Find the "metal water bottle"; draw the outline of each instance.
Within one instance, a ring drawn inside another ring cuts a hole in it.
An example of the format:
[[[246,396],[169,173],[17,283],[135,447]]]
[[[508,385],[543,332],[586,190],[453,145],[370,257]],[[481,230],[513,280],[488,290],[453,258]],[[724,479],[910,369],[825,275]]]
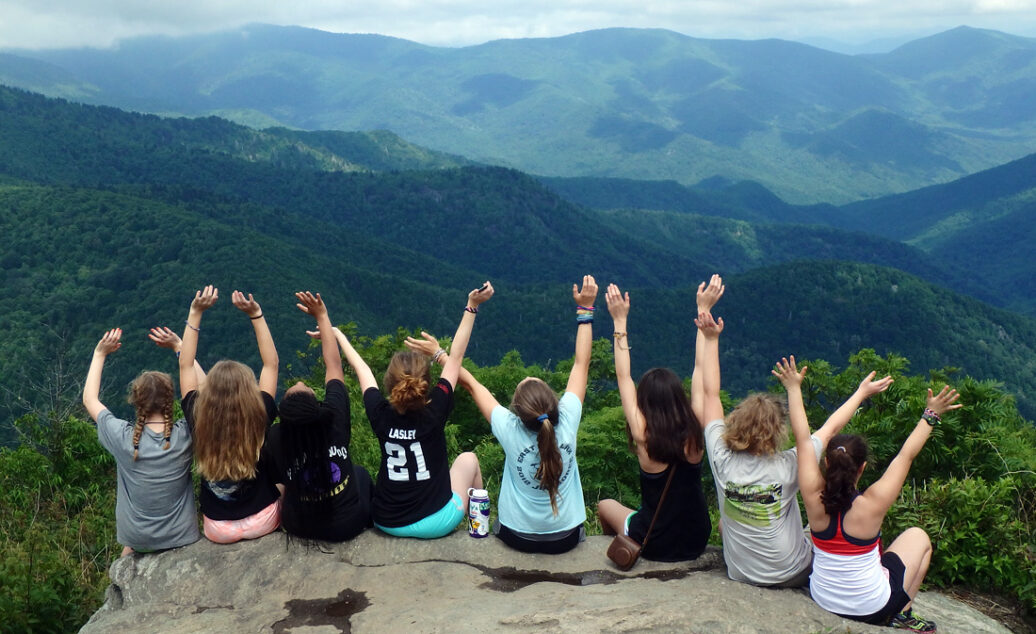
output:
[[[484,489],[469,488],[468,492],[469,496],[468,527],[470,536],[476,538],[482,538],[489,535],[490,506],[490,501],[488,491]]]

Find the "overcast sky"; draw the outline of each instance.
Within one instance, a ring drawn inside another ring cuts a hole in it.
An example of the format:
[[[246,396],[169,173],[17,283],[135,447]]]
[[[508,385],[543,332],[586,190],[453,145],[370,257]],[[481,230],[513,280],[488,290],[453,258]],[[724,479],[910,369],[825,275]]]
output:
[[[964,24],[1036,38],[1036,0],[413,0],[307,0],[300,2],[265,0],[0,0],[0,47],[41,48],[76,46],[109,46],[121,38],[150,34],[181,34],[228,29],[253,22],[311,27],[334,32],[387,34],[433,45],[460,46],[503,38],[548,37],[613,26],[666,28],[696,37],[777,38],[809,41],[824,37],[855,44],[875,39],[913,37],[935,33]]]

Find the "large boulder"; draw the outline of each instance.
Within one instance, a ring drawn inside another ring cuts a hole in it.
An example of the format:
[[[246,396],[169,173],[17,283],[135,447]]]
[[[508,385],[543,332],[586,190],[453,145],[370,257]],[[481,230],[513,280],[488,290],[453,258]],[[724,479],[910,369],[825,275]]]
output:
[[[514,632],[564,631],[823,632],[889,632],[836,617],[816,606],[805,591],[761,589],[728,580],[720,551],[712,547],[696,561],[675,564],[640,561],[630,572],[619,572],[605,557],[610,537],[592,536],[572,552],[557,556],[522,554],[508,548],[495,538],[473,539],[462,531],[440,540],[427,541],[392,538],[370,530],[349,543],[329,545],[291,542],[281,533],[232,545],[218,545],[205,541],[164,553],[123,557],[112,564],[106,602],[82,629],[85,633],[139,630],[141,626],[166,632],[269,632],[280,633],[505,631]],[[922,593],[916,603],[918,612],[937,621],[942,632],[1010,632],[1002,626],[959,602],[933,593]]]

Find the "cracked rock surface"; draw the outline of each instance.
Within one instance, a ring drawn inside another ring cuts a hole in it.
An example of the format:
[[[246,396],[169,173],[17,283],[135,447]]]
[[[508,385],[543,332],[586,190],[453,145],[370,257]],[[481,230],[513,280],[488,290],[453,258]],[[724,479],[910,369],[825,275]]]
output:
[[[630,572],[619,572],[605,557],[609,537],[595,536],[563,556],[531,555],[512,551],[495,538],[472,539],[463,531],[432,541],[397,539],[369,530],[350,543],[310,545],[288,541],[282,533],[232,545],[217,545],[203,539],[194,545],[157,554],[125,556],[112,564],[106,602],[83,628],[83,633],[128,631],[149,623],[164,632],[259,632],[319,634],[346,632],[445,632],[449,631],[570,632],[686,631],[691,632],[886,632],[891,630],[851,622],[819,609],[803,591],[763,589],[733,582],[726,578],[721,551],[711,548],[696,561],[673,564],[641,560]],[[935,592],[922,593],[915,604],[920,615],[937,620],[940,632],[1010,632],[1006,628],[967,606]]]

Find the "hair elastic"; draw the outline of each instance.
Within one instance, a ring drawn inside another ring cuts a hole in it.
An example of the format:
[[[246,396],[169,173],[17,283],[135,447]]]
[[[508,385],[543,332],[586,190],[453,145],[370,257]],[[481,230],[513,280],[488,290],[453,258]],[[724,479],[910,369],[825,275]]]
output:
[[[537,421],[541,423],[541,424],[545,421],[549,420],[549,415],[545,413],[543,414],[542,414],[537,417]]]
[[[844,446],[837,446],[835,449],[836,451],[840,450],[844,453],[848,453],[847,452]]]

